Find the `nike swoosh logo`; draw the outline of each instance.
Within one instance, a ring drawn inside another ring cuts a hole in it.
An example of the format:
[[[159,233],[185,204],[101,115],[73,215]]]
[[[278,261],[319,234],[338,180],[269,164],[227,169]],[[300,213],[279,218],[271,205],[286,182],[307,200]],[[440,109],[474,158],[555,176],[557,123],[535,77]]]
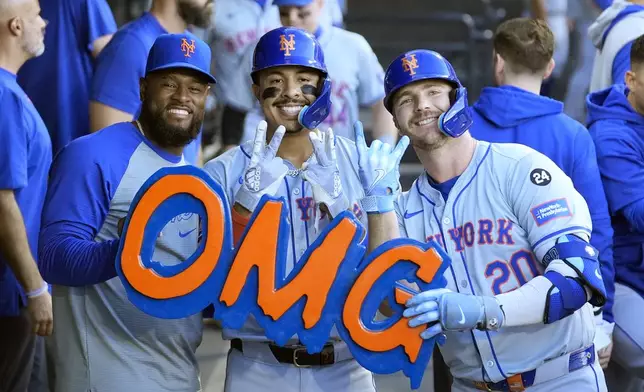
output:
[[[185,238],[186,237],[191,233],[197,229],[192,229],[187,232],[183,233],[180,231],[179,230],[179,235],[181,238]]]
[[[424,211],[422,210],[417,211],[412,213],[407,212],[409,211],[405,211],[404,217],[405,219],[409,219],[417,215],[422,212]]]
[[[461,325],[463,325],[465,322],[465,317],[463,312],[460,306],[458,306],[458,308],[461,314],[461,319],[457,322]]]
[[[601,280],[603,280],[603,279],[599,271],[599,270],[596,269],[595,271],[595,275]]]
[[[385,170],[381,169],[377,169],[373,170],[376,172],[376,177],[372,183],[370,189],[373,189],[376,184],[385,176]]]

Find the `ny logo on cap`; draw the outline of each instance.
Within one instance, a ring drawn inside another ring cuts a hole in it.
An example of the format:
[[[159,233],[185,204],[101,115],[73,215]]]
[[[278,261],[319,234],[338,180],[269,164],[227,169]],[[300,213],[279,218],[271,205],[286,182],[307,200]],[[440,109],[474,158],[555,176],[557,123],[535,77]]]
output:
[[[402,58],[402,66],[404,71],[410,73],[408,74],[413,75],[417,72],[414,71],[419,67],[415,54],[412,54],[407,57]]]
[[[293,34],[289,34],[289,40],[287,40],[285,35],[280,35],[280,51],[284,51],[285,52],[284,56],[289,56],[291,55],[290,51],[295,49],[295,45],[294,36]]]
[[[194,54],[195,50],[195,41],[191,39],[191,43],[188,43],[187,39],[186,38],[182,38],[181,47],[181,51],[184,52],[184,56],[187,57],[191,57],[191,54]]]

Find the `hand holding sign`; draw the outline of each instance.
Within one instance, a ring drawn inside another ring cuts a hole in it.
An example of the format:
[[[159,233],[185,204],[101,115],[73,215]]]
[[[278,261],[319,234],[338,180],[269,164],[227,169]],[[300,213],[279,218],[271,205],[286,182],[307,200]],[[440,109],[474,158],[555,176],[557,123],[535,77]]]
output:
[[[309,135],[314,151],[316,162],[311,164],[305,162],[303,174],[304,179],[311,184],[313,191],[313,196],[317,204],[324,204],[333,218],[349,207],[349,202],[343,191],[336,156],[335,137],[333,131],[329,128],[325,133],[318,130],[311,131]]]
[[[235,202],[238,203],[249,211],[254,211],[263,195],[274,195],[278,190],[282,180],[288,172],[288,168],[285,164],[282,159],[276,156],[280,144],[285,133],[285,126],[279,126],[275,132],[268,146],[266,144],[266,137],[267,125],[266,121],[261,121],[257,128],[254,141],[251,159],[243,177],[243,183],[235,197]]]
[[[361,182],[365,192],[365,198],[361,200],[365,211],[369,213],[384,213],[394,210],[394,201],[401,188],[399,181],[399,166],[403,155],[409,144],[408,136],[403,136],[392,151],[392,146],[379,140],[373,141],[369,149],[366,144],[362,123],[358,121],[354,125],[359,162],[359,173]]]

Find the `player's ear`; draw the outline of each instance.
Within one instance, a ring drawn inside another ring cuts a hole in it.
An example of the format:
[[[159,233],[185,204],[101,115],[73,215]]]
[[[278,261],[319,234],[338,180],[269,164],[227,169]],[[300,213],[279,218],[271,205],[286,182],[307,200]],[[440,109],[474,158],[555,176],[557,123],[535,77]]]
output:
[[[546,68],[543,79],[545,80],[545,79],[549,78],[553,71],[556,65],[554,58],[551,58]]]
[[[632,69],[627,71],[624,77],[624,81],[629,90],[631,91],[634,89],[636,80],[636,76],[635,71],[634,73]]]
[[[147,81],[146,79],[142,77],[140,80],[139,85],[140,83],[140,100],[143,101],[145,100],[147,85]]]
[[[15,17],[11,19],[10,19],[8,23],[9,32],[15,36],[21,36],[24,32],[24,23],[21,17]]]
[[[252,85],[252,90],[253,94],[258,101],[261,101],[260,96],[260,86],[254,83]]]

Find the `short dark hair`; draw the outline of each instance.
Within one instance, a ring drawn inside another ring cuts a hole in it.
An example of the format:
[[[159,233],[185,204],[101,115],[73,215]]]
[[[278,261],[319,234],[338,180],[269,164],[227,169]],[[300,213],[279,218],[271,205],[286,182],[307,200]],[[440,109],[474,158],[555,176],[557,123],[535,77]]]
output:
[[[644,34],[633,41],[630,53],[631,63],[631,70],[638,66],[644,65]]]
[[[539,19],[525,18],[514,18],[504,22],[498,26],[493,38],[493,44],[495,52],[499,54],[505,61],[509,63],[510,68],[519,71],[528,71],[535,73],[545,70],[553,56],[554,50],[554,36],[547,23]]]

